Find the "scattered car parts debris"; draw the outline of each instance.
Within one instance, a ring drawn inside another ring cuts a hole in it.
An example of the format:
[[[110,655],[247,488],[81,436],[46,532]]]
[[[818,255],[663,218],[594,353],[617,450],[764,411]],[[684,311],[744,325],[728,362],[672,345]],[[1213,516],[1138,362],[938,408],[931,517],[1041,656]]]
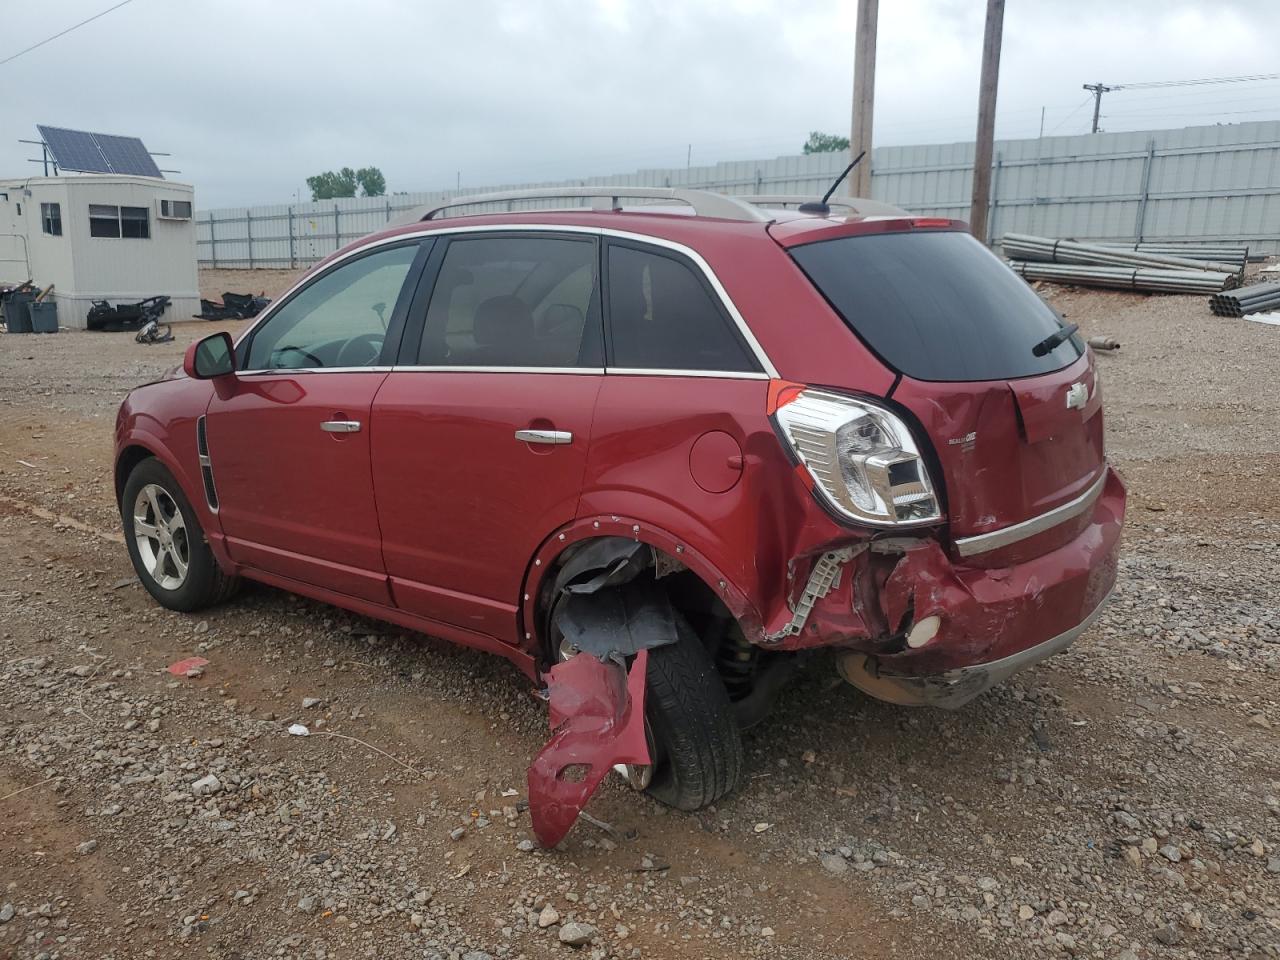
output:
[[[1096,351],[1112,352],[1121,349],[1121,343],[1113,337],[1109,336],[1094,336],[1087,339],[1087,344]]]
[[[180,677],[191,676],[194,671],[201,671],[210,663],[207,659],[197,656],[193,656],[171,663],[166,670],[172,675]]]
[[[127,330],[137,330],[153,320],[159,320],[171,302],[171,297],[159,294],[134,303],[113,305],[107,300],[94,301],[87,316],[86,323],[89,330],[103,332],[119,332]]]
[[[648,650],[640,649],[628,671],[614,659],[601,660],[590,654],[575,656],[554,666],[547,674],[552,735],[528,769],[529,807],[535,836],[543,847],[554,847],[568,834],[589,799],[615,764],[649,765],[652,761],[645,734],[644,705]]]
[[[201,312],[195,315],[197,319],[212,320],[242,320],[257,316],[271,301],[263,295],[243,294],[223,292],[221,302],[201,298]]]
[[[135,336],[135,342],[145,345],[151,345],[170,342],[174,339],[171,326],[167,324],[160,324],[154,318],[145,323]]]

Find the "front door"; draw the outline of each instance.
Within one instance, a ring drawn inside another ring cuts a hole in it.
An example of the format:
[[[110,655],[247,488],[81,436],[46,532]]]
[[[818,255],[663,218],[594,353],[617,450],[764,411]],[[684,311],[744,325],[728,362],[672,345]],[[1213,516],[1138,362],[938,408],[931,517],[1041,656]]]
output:
[[[439,242],[423,286],[435,275],[428,305],[414,305],[421,322],[410,321],[400,362],[376,396],[373,412],[372,458],[385,560],[397,604],[410,612],[517,643],[517,616],[523,572],[545,537],[575,517],[589,443],[594,403],[602,381],[602,341],[598,286],[598,252],[595,238],[572,234],[469,234]]]
[[[387,376],[383,350],[394,350],[413,285],[423,259],[418,241],[378,248],[342,261],[310,280],[237,345],[238,373],[219,387],[207,411],[206,430],[210,460],[219,496],[219,518],[232,558],[249,567],[367,600],[389,604],[370,466],[370,417],[373,398]]]

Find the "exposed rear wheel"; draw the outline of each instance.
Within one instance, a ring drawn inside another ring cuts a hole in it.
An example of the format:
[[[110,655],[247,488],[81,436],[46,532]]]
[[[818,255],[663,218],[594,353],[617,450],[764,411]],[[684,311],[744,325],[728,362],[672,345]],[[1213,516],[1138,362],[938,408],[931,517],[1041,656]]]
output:
[[[650,650],[647,675],[646,716],[657,754],[652,778],[647,792],[661,802],[681,810],[692,811],[707,806],[734,790],[742,777],[743,749],[739,728],[730,699],[709,655],[687,624],[679,618],[681,641]]]
[[[664,804],[686,811],[701,809],[731,792],[740,782],[743,764],[743,747],[733,705],[709,655],[685,619],[677,611],[676,620],[680,641],[649,649],[646,683],[646,733],[653,762],[649,768],[627,765],[618,770],[631,787],[645,791]],[[562,644],[560,658],[579,654]]]
[[[125,484],[122,501],[122,518],[126,543],[133,566],[144,587],[163,607],[184,612],[195,611],[227,599],[238,585],[238,579],[223,573],[213,556],[194,511],[168,469],[153,457],[142,461],[134,468]]]

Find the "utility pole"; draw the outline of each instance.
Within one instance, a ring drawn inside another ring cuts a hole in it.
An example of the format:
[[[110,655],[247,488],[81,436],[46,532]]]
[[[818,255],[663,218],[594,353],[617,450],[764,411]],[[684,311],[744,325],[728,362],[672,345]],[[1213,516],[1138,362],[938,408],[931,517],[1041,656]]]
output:
[[[995,117],[1004,8],[1004,0],[988,0],[984,39],[974,165],[970,227],[973,235],[983,243],[987,240],[987,224],[990,196]]]
[[[855,51],[852,116],[850,143],[850,157],[856,157],[863,151],[867,151],[864,159],[853,171],[848,181],[850,196],[867,198],[871,197],[873,111],[878,10],[878,0],[858,0]]]
[[[1120,89],[1119,86],[1110,86],[1100,83],[1088,84],[1081,85],[1083,89],[1090,91],[1094,94],[1095,102],[1092,124],[1092,133],[1097,133],[1099,130],[1100,108],[1103,93],[1118,89]]]

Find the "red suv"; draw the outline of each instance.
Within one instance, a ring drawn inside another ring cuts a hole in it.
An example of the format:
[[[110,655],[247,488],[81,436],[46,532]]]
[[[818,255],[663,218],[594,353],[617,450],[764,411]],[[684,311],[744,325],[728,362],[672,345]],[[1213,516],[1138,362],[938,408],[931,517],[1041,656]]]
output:
[[[472,197],[358,241],[317,266],[234,342],[223,332],[193,344],[180,372],[132,391],[117,416],[115,480],[130,557],[145,587],[163,606],[188,612],[228,598],[242,576],[507,657],[549,695],[553,736],[528,771],[533,825],[543,843],[558,842],[610,766],[669,805],[693,810],[730,792],[742,777],[741,728],[759,720],[803,651],[832,646],[841,675],[871,695],[900,704],[957,707],[1017,670],[1065,648],[1096,616],[1114,583],[1126,491],[1104,456],[1100,387],[1090,351],[1027,286],[959,224],[854,199],[845,213],[793,212],[700,191],[643,188],[621,194],[656,202],[623,210],[617,196],[585,188],[503,195],[504,206],[546,197],[597,198],[597,206],[457,216],[456,206],[494,201]]]

